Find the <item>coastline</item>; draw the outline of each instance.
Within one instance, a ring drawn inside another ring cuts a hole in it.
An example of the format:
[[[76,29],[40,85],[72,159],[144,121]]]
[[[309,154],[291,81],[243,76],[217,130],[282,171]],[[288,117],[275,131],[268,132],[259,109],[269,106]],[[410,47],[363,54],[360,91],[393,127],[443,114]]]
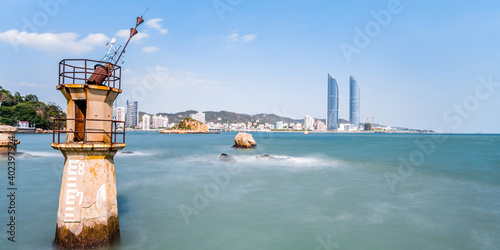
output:
[[[198,131],[180,130],[162,130],[158,132],[160,133],[158,134],[219,134],[219,132],[204,132]]]
[[[144,130],[140,129],[127,129],[126,132],[157,132],[161,134],[208,134],[231,133],[237,133],[241,132],[250,133],[295,133],[304,134],[304,131],[277,131],[255,130],[210,130],[207,132],[185,131],[166,131],[159,129]],[[349,131],[351,132],[345,131],[309,131],[309,134],[450,134],[448,133],[422,132],[414,131]],[[459,134],[458,132],[453,134]]]

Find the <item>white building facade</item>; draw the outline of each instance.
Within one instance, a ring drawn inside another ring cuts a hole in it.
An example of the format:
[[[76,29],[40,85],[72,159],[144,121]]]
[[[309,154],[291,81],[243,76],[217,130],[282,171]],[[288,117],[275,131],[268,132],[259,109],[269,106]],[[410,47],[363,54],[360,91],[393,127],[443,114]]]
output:
[[[284,128],[284,124],[283,121],[279,121],[275,123],[275,129],[283,129]]]
[[[152,123],[151,127],[156,129],[157,128],[167,128],[168,126],[168,117],[160,115],[154,115],[152,118]]]
[[[205,113],[199,112],[195,114],[191,114],[190,117],[191,118],[198,121],[202,122],[204,124],[206,123],[205,118]]]
[[[310,116],[306,115],[304,119],[304,125],[305,129],[312,130],[314,129],[314,125],[315,119]]]
[[[115,119],[119,121],[126,121],[126,108],[124,107],[117,107],[116,110],[116,117]],[[122,123],[117,123],[117,127],[122,128],[124,127],[124,124]]]
[[[142,129],[145,130],[150,130],[151,118],[152,117],[146,114],[144,116],[143,114],[142,121]]]

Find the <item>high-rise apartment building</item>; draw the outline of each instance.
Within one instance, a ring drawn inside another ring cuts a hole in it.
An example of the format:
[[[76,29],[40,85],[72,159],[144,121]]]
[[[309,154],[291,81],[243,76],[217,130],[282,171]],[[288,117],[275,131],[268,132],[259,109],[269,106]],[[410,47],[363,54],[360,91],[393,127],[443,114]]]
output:
[[[310,116],[306,115],[304,119],[304,125],[305,129],[309,129],[310,130],[314,129],[314,125],[315,119]]]
[[[152,123],[151,127],[154,128],[164,128],[168,127],[168,117],[160,115],[154,115],[152,118]]]
[[[124,107],[117,107],[116,110],[116,115],[115,120],[121,121],[125,121],[126,117],[126,108]],[[117,127],[123,128],[124,124],[123,123],[119,123],[118,122]]]
[[[284,122],[283,121],[279,121],[275,123],[275,129],[284,129]]]
[[[127,111],[126,116],[126,127],[136,127],[138,126],[139,116],[138,107],[138,103],[137,101],[133,102],[129,102],[127,99],[126,104]]]
[[[195,120],[202,122],[204,125],[205,123],[205,113],[199,112],[195,114],[191,114],[190,117]]]
[[[149,130],[150,128],[151,120],[151,116],[150,116],[146,114],[144,116],[143,114],[142,121],[142,129],[145,130]]]

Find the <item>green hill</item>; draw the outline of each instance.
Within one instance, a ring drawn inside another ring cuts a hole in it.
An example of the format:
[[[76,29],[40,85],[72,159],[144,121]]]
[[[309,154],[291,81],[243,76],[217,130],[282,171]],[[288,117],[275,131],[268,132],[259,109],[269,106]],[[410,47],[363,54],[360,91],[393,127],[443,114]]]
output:
[[[279,121],[282,121],[286,123],[304,123],[304,119],[296,119],[285,117],[280,116],[273,114],[257,114],[253,115],[237,113],[228,111],[205,111],[205,117],[206,123],[212,122],[217,123],[243,123],[254,122],[274,124]],[[169,123],[177,123],[181,122],[184,118],[189,116],[198,112],[194,110],[189,110],[181,112],[173,113],[159,113],[156,115],[161,115],[169,117]],[[348,123],[348,121],[339,118],[339,122],[344,123]],[[140,120],[142,119],[142,115],[147,113],[140,112]],[[319,119],[324,122],[325,122],[325,119]],[[317,117],[315,120],[319,120]]]
[[[46,104],[38,100],[37,95],[30,94],[22,96],[17,91],[13,96],[8,90],[4,89],[0,85],[0,123],[6,125],[17,125],[19,121],[27,121],[36,126],[36,128],[47,129],[52,129],[52,123],[54,118],[65,118],[66,116],[60,107],[53,103]]]

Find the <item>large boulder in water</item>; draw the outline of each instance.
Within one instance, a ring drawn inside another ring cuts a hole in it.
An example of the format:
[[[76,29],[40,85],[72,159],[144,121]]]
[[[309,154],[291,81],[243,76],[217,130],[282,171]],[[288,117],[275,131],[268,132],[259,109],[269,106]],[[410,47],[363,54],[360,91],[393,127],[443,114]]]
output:
[[[241,133],[241,132],[237,134],[234,139],[235,144],[234,147],[239,148],[251,148],[257,146],[257,145],[252,135],[247,133]]]

